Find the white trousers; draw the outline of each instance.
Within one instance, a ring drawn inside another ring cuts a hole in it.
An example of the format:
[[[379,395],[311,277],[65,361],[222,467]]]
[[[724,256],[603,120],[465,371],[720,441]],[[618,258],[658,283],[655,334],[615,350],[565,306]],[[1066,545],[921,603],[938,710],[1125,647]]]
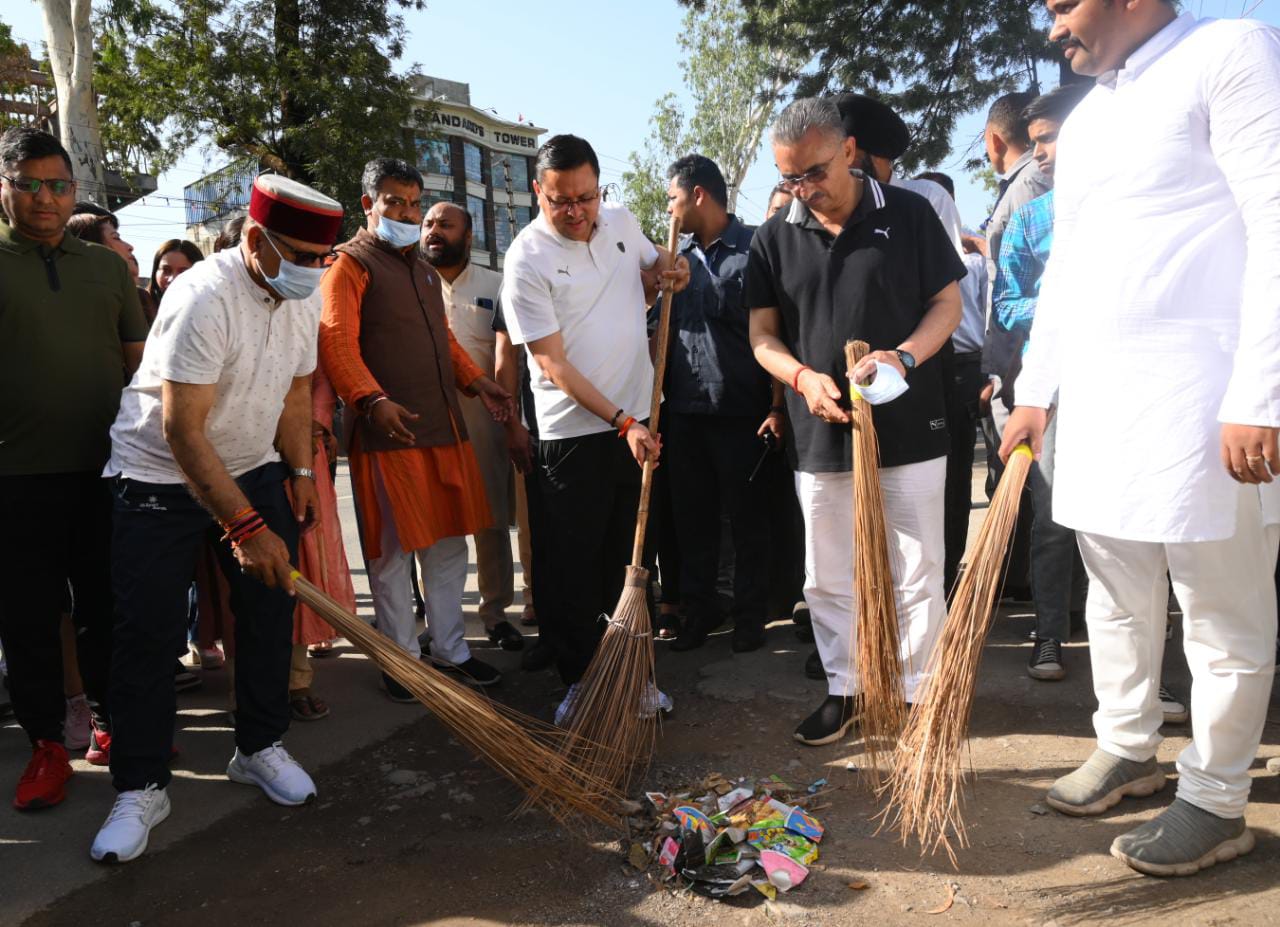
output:
[[[374,605],[376,629],[417,658],[420,654],[410,576],[410,557],[416,557],[426,616],[426,626],[431,636],[432,656],[456,664],[464,663],[471,656],[466,642],[462,600],[467,573],[468,557],[466,538],[461,536],[442,539],[433,545],[410,553],[402,550],[397,532],[394,513],[375,463],[374,482],[382,520],[381,543],[382,556],[368,561],[369,581]]]
[[[927,664],[946,613],[943,583],[944,559],[944,509],[946,457],[880,470],[892,575],[897,605],[906,699],[912,701],[925,678]],[[858,691],[854,660],[856,618],[853,590],[853,473],[796,473],[796,483],[805,525],[805,599],[810,609],[815,639],[828,679],[830,695],[852,695]]]
[[[1099,705],[1093,721],[1100,749],[1137,762],[1153,758],[1161,739],[1162,713],[1158,699],[1168,601],[1166,569],[1183,612],[1184,653],[1192,675],[1191,709],[1192,743],[1178,756],[1178,797],[1218,816],[1234,819],[1244,814],[1250,787],[1249,769],[1259,746],[1274,674],[1277,609],[1274,575],[1280,526],[1265,526],[1257,486],[1242,486],[1239,493],[1236,536],[1224,541],[1181,543],[1136,542],[1083,533],[1077,535],[1090,582],[1086,608],[1094,689]]]

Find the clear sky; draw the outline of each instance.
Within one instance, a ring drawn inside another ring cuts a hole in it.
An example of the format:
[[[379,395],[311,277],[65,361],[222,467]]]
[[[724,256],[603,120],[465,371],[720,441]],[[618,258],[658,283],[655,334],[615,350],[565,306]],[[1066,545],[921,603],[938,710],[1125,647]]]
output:
[[[682,92],[676,37],[684,11],[674,0],[646,0],[642,3],[592,0],[558,0],[551,15],[547,6],[516,0],[472,0],[466,3],[430,0],[427,10],[407,16],[410,35],[403,66],[416,62],[427,74],[470,83],[472,103],[513,121],[519,114],[551,132],[572,132],[590,139],[600,156],[604,183],[619,181],[629,153],[642,147],[655,101],[667,91]],[[120,212],[122,236],[136,246],[144,272],[149,268],[149,255],[162,240],[183,235],[184,213],[180,202],[151,197]],[[985,218],[989,197],[961,168],[966,148],[981,130],[985,111],[962,120],[953,139],[953,154],[939,167],[956,179],[959,209],[966,224],[975,226]],[[1201,16],[1238,17],[1244,13],[1280,26],[1280,0],[1184,0],[1182,7]],[[181,198],[183,187],[226,161],[218,151],[185,151],[177,166],[160,177],[158,193]],[[778,175],[765,147],[744,184],[738,211],[748,223],[762,220],[765,198]],[[36,48],[44,35],[36,0],[19,0],[6,4],[0,18],[12,26],[16,38]]]

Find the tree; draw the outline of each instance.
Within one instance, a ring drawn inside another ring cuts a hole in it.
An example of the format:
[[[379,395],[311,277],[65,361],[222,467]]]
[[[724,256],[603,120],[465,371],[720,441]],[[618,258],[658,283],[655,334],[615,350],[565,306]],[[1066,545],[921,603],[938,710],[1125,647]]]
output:
[[[174,6],[150,0],[113,0],[102,16],[103,39],[99,72],[104,111],[110,110],[119,145],[145,153],[153,170],[163,170],[200,139],[206,138],[228,155],[307,183],[337,198],[349,209],[349,227],[362,222],[357,209],[360,173],[365,162],[376,155],[417,160],[416,138],[428,135],[429,103],[415,100],[416,69],[397,75],[391,65],[403,55],[406,34],[403,20],[390,7],[422,9],[424,0],[187,0]]]
[[[728,210],[734,212],[743,181],[758,152],[762,135],[773,118],[792,78],[790,74],[798,64],[787,51],[746,44],[740,35],[747,21],[737,0],[709,0],[686,12],[678,40],[683,80],[694,102],[692,115],[686,116],[673,92],[657,100],[649,137],[642,151],[630,154],[631,168],[623,174],[624,198],[649,235],[665,241],[666,167],[678,156],[696,152],[711,158],[722,169],[728,187]]]
[[[1058,50],[1047,41],[1048,23],[1044,0],[859,0],[738,0],[744,20],[742,36],[754,47],[778,53],[783,61],[781,77],[794,80],[797,97],[851,90],[877,96],[895,108],[913,127],[913,143],[902,163],[907,172],[942,161],[950,153],[950,140],[958,118],[983,106],[1002,91],[1041,88],[1040,66],[1050,62],[1060,81],[1073,79]],[[716,0],[680,0],[695,9],[710,8]]]
[[[71,157],[73,174],[82,197],[106,204],[106,195],[103,170],[103,150],[93,80],[94,49],[91,16],[91,0],[41,0],[47,52],[57,96],[57,121],[61,143]]]
[[[11,26],[0,21],[0,130],[9,126],[35,124],[48,115],[47,102],[37,81],[43,77],[35,78],[29,49],[13,39]]]

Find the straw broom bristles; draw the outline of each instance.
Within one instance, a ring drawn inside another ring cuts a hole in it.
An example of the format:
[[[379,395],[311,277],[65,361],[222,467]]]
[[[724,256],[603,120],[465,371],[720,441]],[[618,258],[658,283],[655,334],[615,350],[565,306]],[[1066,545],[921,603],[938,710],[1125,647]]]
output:
[[[577,818],[587,818],[616,828],[621,822],[621,795],[609,784],[584,769],[576,752],[564,750],[565,732],[497,703],[414,658],[295,572],[294,581],[296,594],[390,676],[406,688],[444,724],[455,737],[530,796],[524,805],[537,804],[561,824],[573,824]]]
[[[656,698],[653,639],[647,600],[648,572],[642,565],[655,461],[651,458],[644,462],[631,563],[627,568],[622,593],[587,669],[577,685],[564,722],[572,738],[569,745],[583,756],[589,774],[625,789],[635,771],[648,763],[655,749],[658,718],[657,705],[645,703]],[[669,285],[664,288],[655,347],[653,387],[648,429],[657,436],[674,292]],[[679,242],[680,218],[671,216],[667,251],[675,257]]]
[[[906,710],[897,607],[891,570],[883,498],[879,474],[879,452],[870,403],[864,401],[851,380],[852,420],[854,595],[857,618],[853,660],[861,698],[860,723],[868,760],[864,770],[874,784],[880,783],[879,757],[882,750],[891,748],[906,719]],[[869,345],[862,341],[849,341],[845,347],[848,374],[869,351]]]
[[[947,618],[934,649],[922,698],[915,704],[899,744],[892,774],[886,787],[891,797],[881,819],[900,831],[904,845],[913,834],[921,845],[922,853],[944,849],[954,866],[957,861],[951,838],[953,830],[959,847],[969,845],[961,811],[965,774],[962,763],[984,643],[990,627],[1004,564],[1004,554],[1017,519],[1022,492],[1033,458],[1029,447],[1020,444],[1011,455],[954,592]]]

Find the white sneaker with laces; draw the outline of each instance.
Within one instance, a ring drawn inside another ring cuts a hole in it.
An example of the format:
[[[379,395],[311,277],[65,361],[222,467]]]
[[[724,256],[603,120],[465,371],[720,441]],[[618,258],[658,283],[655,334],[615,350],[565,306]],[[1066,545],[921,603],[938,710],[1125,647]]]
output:
[[[227,768],[227,777],[236,783],[258,785],[272,801],[285,806],[299,806],[314,800],[316,793],[314,782],[297,761],[293,759],[279,741],[272,745],[247,756],[237,749]]]
[[[569,688],[564,698],[557,708],[554,715],[554,723],[558,726],[562,724],[568,715],[578,691],[578,683],[574,683]]]
[[[83,693],[66,700],[66,710],[64,720],[64,744],[68,750],[78,750],[87,747],[89,743],[92,717],[91,709],[86,697]]]
[[[642,699],[641,716],[645,718],[656,716],[660,712],[667,714],[671,713],[674,707],[673,700],[665,693],[660,690],[651,682],[648,686]]]
[[[128,862],[142,854],[146,849],[151,829],[169,816],[172,807],[166,790],[152,784],[141,790],[130,790],[119,793],[108,817],[100,829],[91,847],[91,857],[98,862]]]
[[[1189,712],[1187,706],[1169,689],[1162,685],[1160,685],[1158,695],[1163,716],[1163,723],[1174,724],[1182,724],[1187,722],[1189,718]]]

